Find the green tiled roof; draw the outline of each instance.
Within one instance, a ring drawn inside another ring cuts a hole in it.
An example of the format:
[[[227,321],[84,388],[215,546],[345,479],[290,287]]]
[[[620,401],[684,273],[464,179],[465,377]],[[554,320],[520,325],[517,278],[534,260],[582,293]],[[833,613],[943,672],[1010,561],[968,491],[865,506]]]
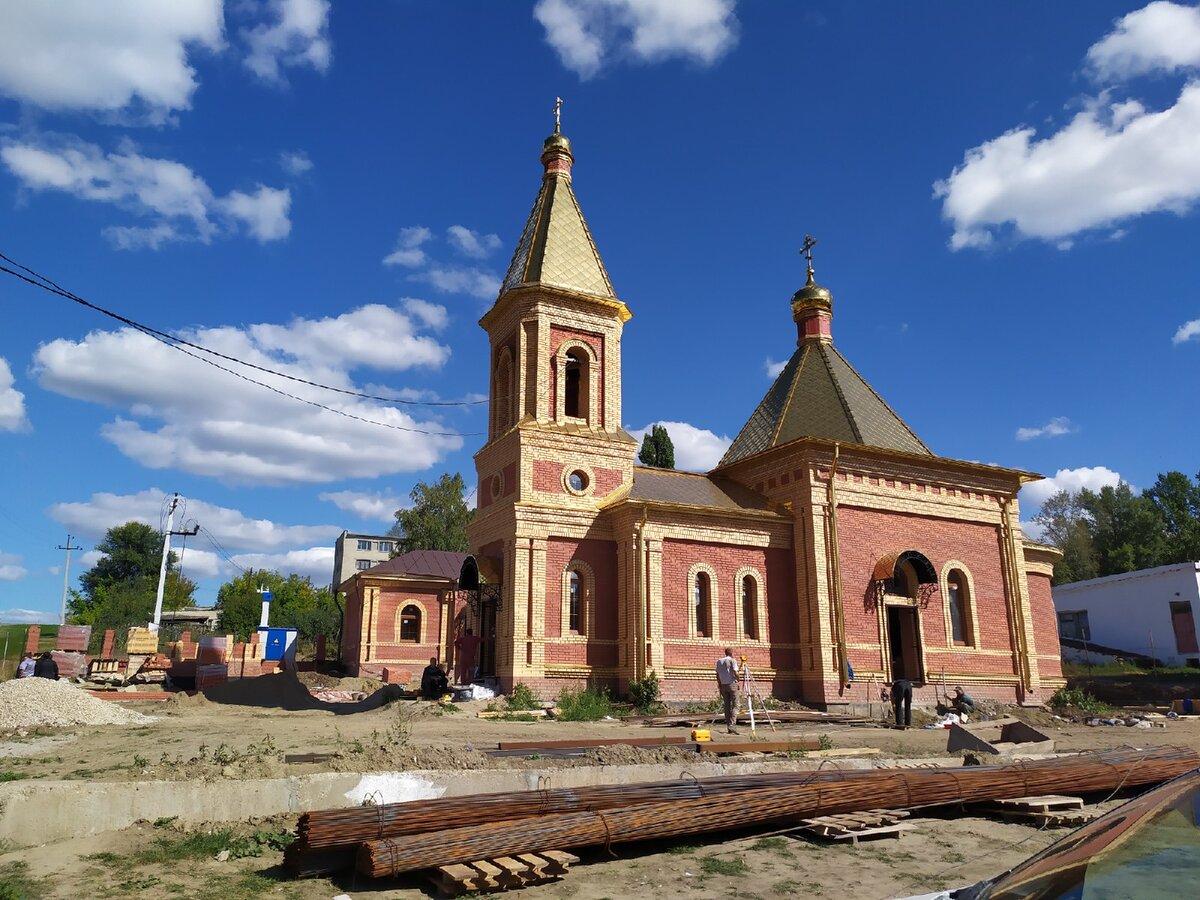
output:
[[[831,344],[810,340],[797,349],[718,465],[725,466],[803,437],[828,439],[917,454],[933,454]]]
[[[573,191],[570,176],[560,172],[547,172],[501,288],[501,294],[520,285],[543,284],[608,298],[615,299],[612,286]]]

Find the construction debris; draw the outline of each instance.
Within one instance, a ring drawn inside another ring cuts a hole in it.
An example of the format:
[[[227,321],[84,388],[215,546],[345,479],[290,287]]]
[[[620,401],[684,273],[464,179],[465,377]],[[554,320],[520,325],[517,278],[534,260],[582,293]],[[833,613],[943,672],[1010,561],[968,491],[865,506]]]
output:
[[[465,893],[503,890],[559,880],[566,875],[571,865],[578,862],[580,858],[562,851],[548,850],[538,854],[521,854],[515,857],[500,857],[488,860],[478,860],[468,864],[457,864],[440,867],[429,872],[427,877],[443,897],[456,897]]]
[[[1080,797],[1057,795],[1047,795],[996,800],[983,809],[990,814],[1007,821],[1016,821],[1040,827],[1075,827],[1086,823],[1095,818],[1094,814],[1083,811],[1085,801]]]
[[[876,725],[875,720],[864,717],[838,713],[830,713],[813,710],[769,710],[771,720],[776,724],[785,723],[855,725]],[[623,717],[623,721],[641,724],[652,727],[692,727],[702,723],[714,721],[721,714],[699,712],[664,715]],[[744,714],[737,718],[739,724],[750,724],[749,716]]]
[[[947,751],[951,753],[962,750],[998,754],[1019,752],[1025,754],[1044,754],[1054,752],[1054,741],[1046,735],[1016,718],[1008,717],[966,725],[952,724],[949,728]]]

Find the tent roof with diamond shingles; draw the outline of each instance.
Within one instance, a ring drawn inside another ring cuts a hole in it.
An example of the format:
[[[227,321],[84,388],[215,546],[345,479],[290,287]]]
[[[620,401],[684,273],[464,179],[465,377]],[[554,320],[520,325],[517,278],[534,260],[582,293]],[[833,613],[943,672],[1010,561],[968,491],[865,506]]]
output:
[[[570,176],[560,172],[547,172],[501,288],[500,294],[523,285],[542,284],[616,300],[612,286],[573,191]]]
[[[797,349],[722,459],[718,467],[727,466],[797,439],[808,437],[846,442],[922,455],[932,455],[930,450],[838,352],[831,344],[811,340]]]

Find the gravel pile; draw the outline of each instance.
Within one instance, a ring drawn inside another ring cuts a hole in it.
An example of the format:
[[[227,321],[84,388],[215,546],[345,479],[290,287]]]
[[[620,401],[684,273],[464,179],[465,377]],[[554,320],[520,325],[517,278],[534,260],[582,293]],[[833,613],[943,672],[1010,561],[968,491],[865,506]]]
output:
[[[121,707],[116,703],[100,700],[67,682],[35,677],[21,679],[13,679],[0,684],[0,731],[38,727],[62,727],[74,725],[126,725],[150,722],[152,718]]]

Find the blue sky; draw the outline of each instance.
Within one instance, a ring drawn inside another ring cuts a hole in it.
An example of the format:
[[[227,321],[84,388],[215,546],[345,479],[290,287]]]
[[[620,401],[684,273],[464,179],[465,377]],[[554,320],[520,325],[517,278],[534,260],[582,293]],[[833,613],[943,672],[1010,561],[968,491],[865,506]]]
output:
[[[1054,479],[1023,492],[1023,519],[1054,489],[1126,481],[1143,488],[1162,470],[1195,471],[1200,424],[1193,410],[1200,359],[1196,201],[1200,193],[1200,11],[1188,4],[899,4],[636,0],[540,0],[536,3],[136,0],[0,1],[0,252],[127,318],[277,371],[376,397],[467,405],[426,406],[340,395],[242,369],[243,373],[345,413],[325,412],[201,364],[90,310],[0,274],[0,459],[0,620],[53,620],[58,610],[66,533],[90,550],[109,526],[137,517],[158,526],[165,495],[178,490],[204,534],[187,541],[183,566],[208,604],[235,562],[330,578],[333,538],[342,530],[384,532],[415,482],[472,468],[485,420],[486,339],[476,322],[491,303],[540,181],[539,153],[557,94],[576,154],[574,185],[618,294],[634,311],[623,344],[625,427],[669,422],[682,466],[705,470],[719,458],[795,346],[788,299],[804,278],[797,250],[806,232],[817,236],[817,278],[835,293],[835,343],[937,454],[1041,471]]]

